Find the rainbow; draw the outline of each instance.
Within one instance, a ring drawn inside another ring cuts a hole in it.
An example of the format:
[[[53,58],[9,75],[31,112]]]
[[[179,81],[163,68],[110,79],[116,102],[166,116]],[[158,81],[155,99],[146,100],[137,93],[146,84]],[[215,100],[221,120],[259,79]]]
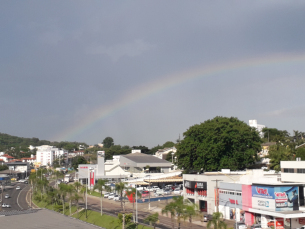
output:
[[[305,62],[305,54],[279,54],[275,55],[260,58],[245,59],[240,61],[229,62],[221,64],[212,65],[174,74],[163,76],[161,80],[156,80],[146,84],[137,86],[124,95],[118,100],[106,105],[97,108],[89,114],[79,123],[75,126],[69,128],[52,138],[61,141],[71,140],[84,131],[91,128],[95,123],[112,115],[138,101],[164,90],[191,80],[212,76],[217,74],[226,73],[233,70],[239,70],[256,67],[261,67],[279,64]]]

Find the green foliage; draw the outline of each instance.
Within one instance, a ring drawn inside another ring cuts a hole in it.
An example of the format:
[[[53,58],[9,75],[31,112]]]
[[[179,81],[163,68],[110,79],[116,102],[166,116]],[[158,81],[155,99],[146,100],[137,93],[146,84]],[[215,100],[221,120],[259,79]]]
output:
[[[176,155],[177,154],[172,155],[173,152],[171,151],[166,155],[166,159],[164,159],[170,162],[174,161],[174,159]]]
[[[257,159],[257,152],[261,150],[261,139],[257,131],[243,122],[233,117],[229,118],[225,117],[215,117],[214,119],[208,120],[203,123],[192,126],[184,133],[184,139],[177,146],[178,167],[188,170],[200,171],[202,169],[205,171],[218,171],[224,168],[234,170],[242,170],[255,163]]]
[[[162,147],[165,148],[170,148],[175,146],[175,143],[171,141],[166,141],[168,142],[164,143]]]
[[[132,216],[132,215],[130,212],[129,214],[125,214],[125,225],[127,225],[131,222]],[[121,225],[123,222],[123,214],[119,213],[118,216],[118,220]]]
[[[154,225],[158,222],[159,218],[159,215],[157,211],[156,213],[148,215],[144,220],[145,223],[150,223],[148,224],[153,225],[156,226]]]
[[[289,161],[294,159],[293,154],[290,147],[285,145],[277,144],[278,145],[274,145],[270,146],[270,148],[268,154],[270,154],[266,157],[270,158],[270,168],[276,170],[276,171],[280,171],[281,170],[280,165],[280,161]]]
[[[209,221],[207,225],[207,228],[210,229],[226,229],[227,227],[227,226],[223,220],[222,219],[222,213],[218,212],[214,212],[212,218],[213,219]]]
[[[107,137],[103,140],[102,144],[103,142],[103,147],[106,148],[110,148],[113,144],[114,146],[114,142],[113,138],[109,137]]]
[[[86,159],[82,156],[75,156],[77,157],[73,157],[72,162],[72,166],[75,170],[77,169],[79,164],[87,164],[87,163]]]
[[[300,157],[302,159],[300,160],[305,160],[305,148],[297,148],[296,153],[296,157]]]
[[[8,168],[8,166],[4,164],[2,165],[0,165],[0,171],[7,170]]]
[[[262,129],[262,131],[264,136],[265,141],[268,141],[268,134],[269,136],[269,142],[285,142],[289,137],[289,133],[285,130],[279,130],[275,128],[266,128],[268,127]]]

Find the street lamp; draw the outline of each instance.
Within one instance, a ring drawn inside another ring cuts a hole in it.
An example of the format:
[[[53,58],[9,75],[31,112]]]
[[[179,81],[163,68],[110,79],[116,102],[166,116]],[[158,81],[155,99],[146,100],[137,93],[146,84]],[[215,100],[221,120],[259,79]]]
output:
[[[147,175],[149,176],[149,205],[148,208],[150,212],[150,188],[151,190],[150,179],[151,175]]]

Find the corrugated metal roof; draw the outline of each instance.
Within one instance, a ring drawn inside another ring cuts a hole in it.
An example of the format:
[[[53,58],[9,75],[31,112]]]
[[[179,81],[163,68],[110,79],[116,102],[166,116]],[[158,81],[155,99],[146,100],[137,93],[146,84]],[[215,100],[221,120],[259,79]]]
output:
[[[124,157],[128,159],[137,163],[147,163],[149,166],[149,163],[159,163],[171,165],[171,163],[165,160],[161,159],[158,158],[154,156],[141,153],[134,153],[132,154],[122,155],[122,157]]]

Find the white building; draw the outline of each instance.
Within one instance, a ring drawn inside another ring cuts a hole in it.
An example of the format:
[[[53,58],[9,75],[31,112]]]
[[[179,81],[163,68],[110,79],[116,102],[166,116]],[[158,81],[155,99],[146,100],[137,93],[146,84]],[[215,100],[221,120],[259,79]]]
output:
[[[252,127],[256,128],[259,133],[260,137],[263,137],[262,129],[265,128],[265,125],[257,124],[257,120],[249,120],[249,126]]]
[[[174,147],[168,148],[160,149],[156,152],[154,156],[159,158],[160,159],[166,159],[168,153],[176,153],[177,150],[175,146]]]
[[[63,149],[55,148],[54,146],[44,145],[43,146],[35,147],[37,148],[36,157],[36,163],[41,166],[45,166],[52,165],[54,160],[64,158],[66,158],[68,154],[68,151]]]

